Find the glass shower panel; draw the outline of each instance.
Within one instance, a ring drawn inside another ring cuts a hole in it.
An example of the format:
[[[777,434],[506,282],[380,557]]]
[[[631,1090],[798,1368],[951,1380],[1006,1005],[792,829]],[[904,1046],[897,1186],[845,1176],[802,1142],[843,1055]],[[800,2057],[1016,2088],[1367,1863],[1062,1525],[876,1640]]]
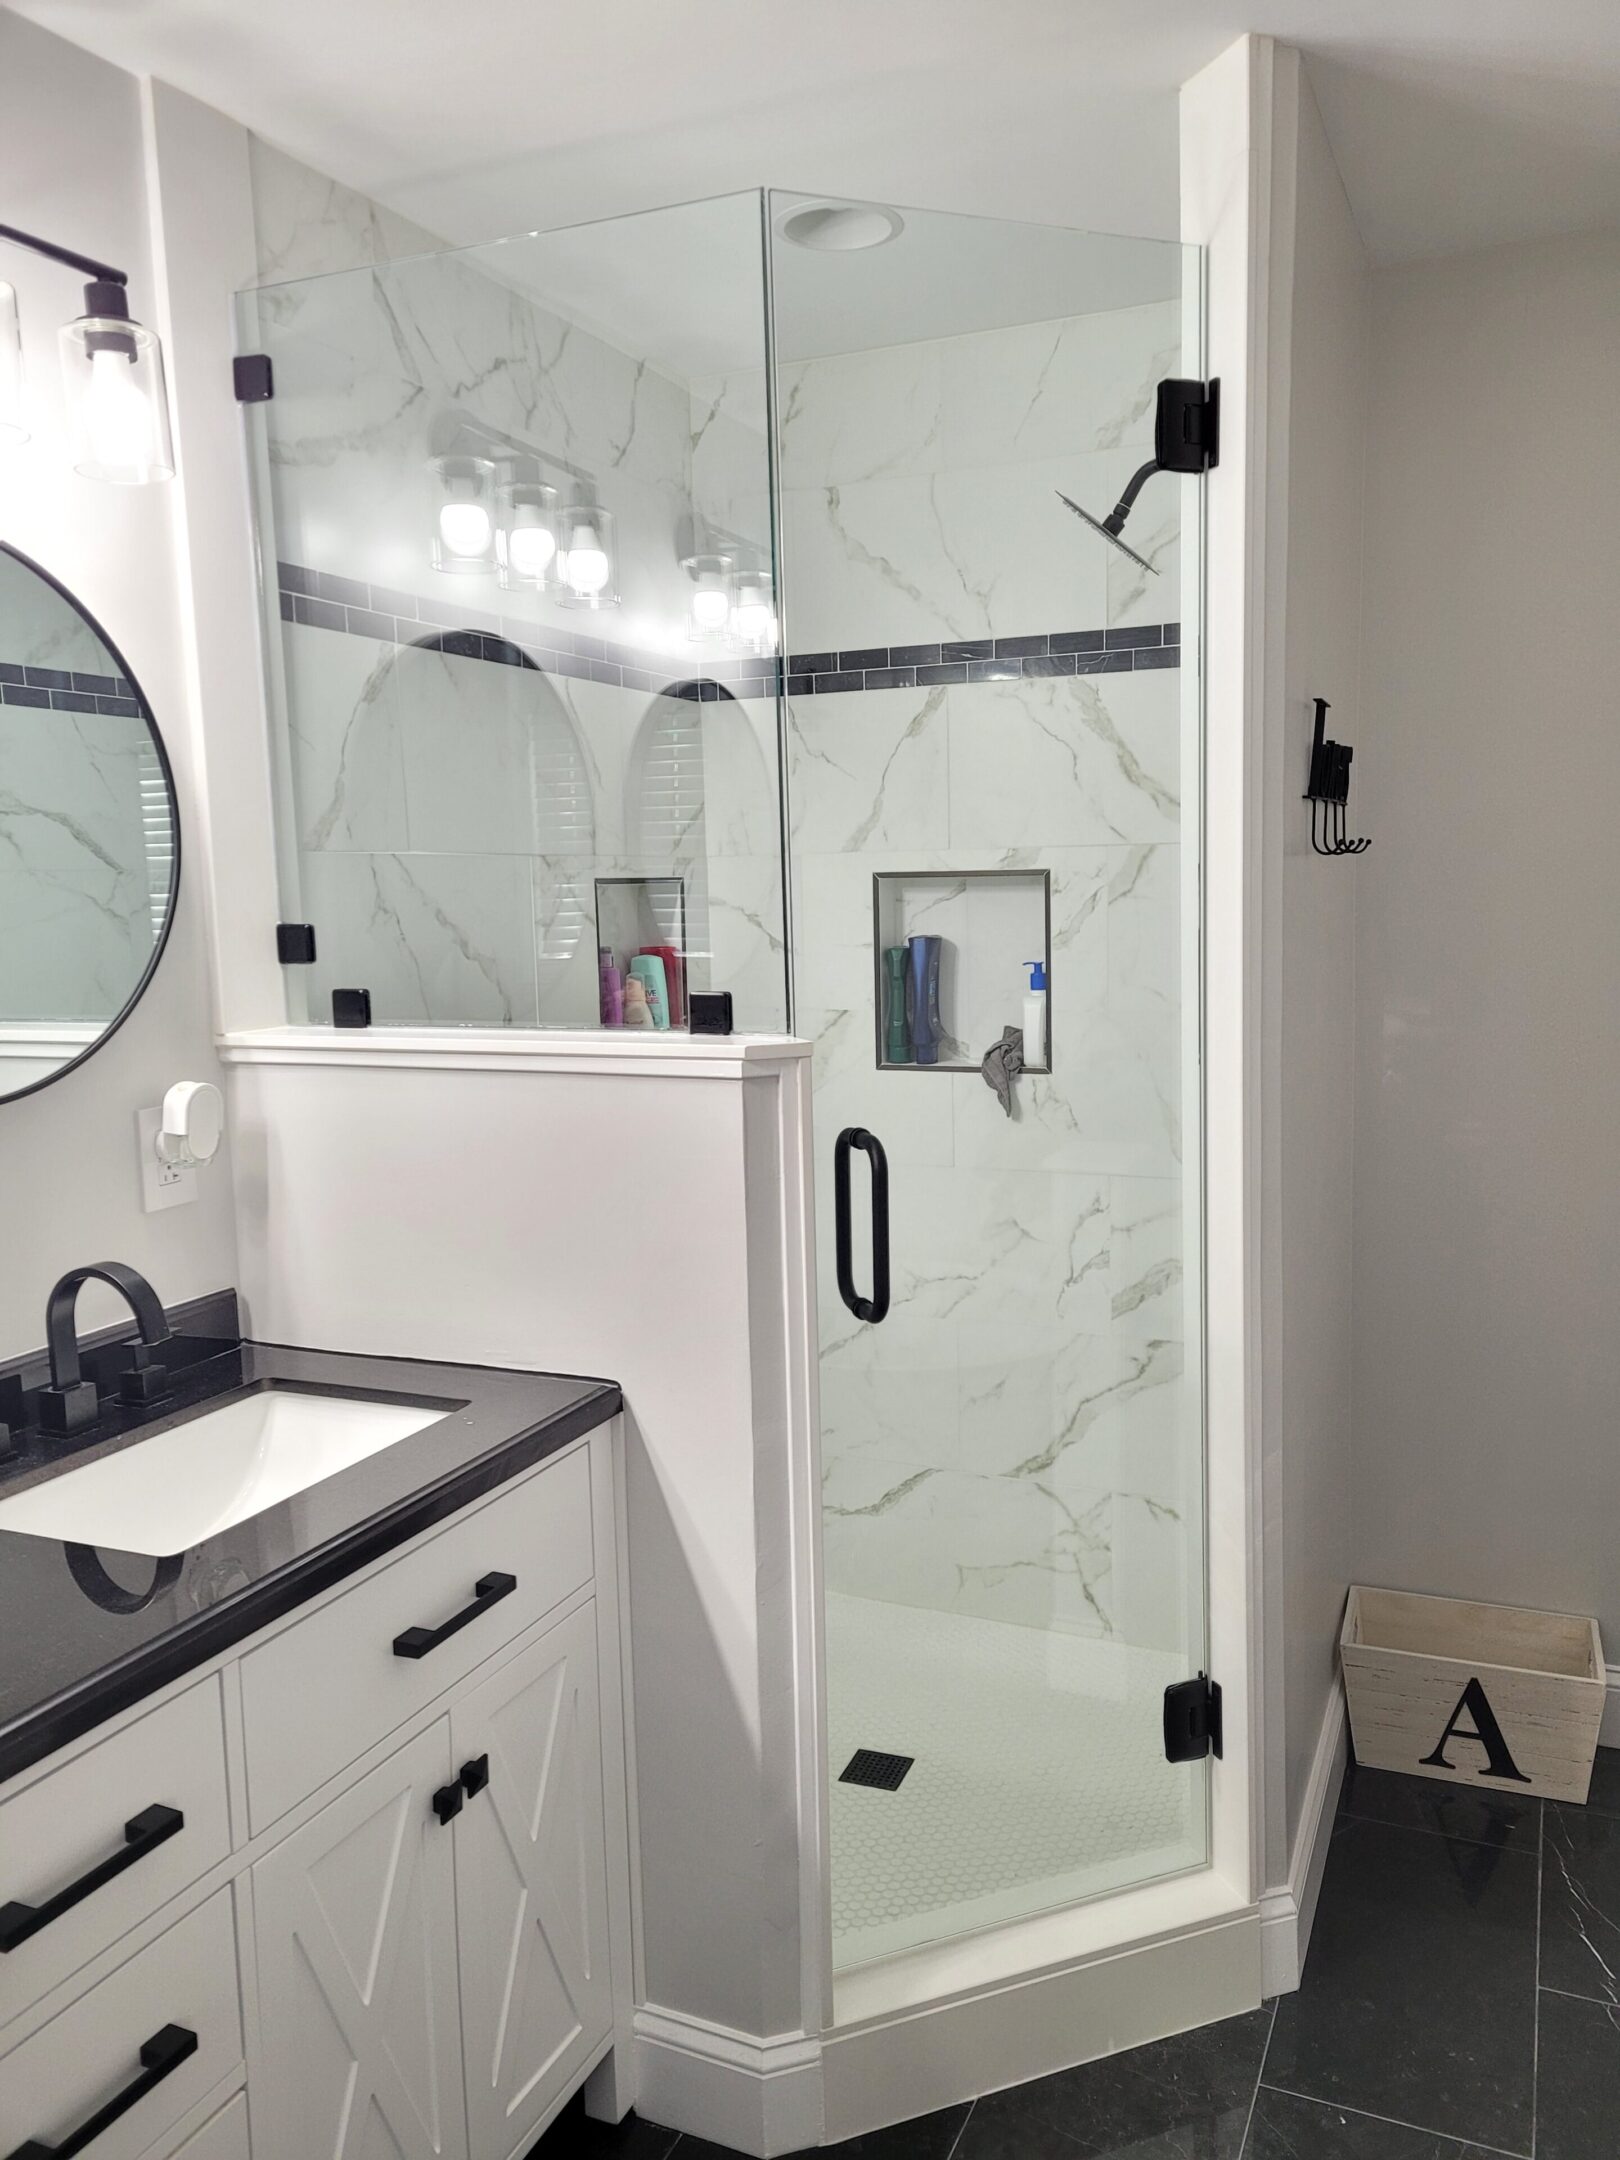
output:
[[[1208,1859],[1207,1766],[1165,1761],[1163,1690],[1201,1671],[1205,1628],[1198,1133],[1199,481],[1154,474],[1124,524],[1129,556],[1072,511],[1103,520],[1153,451],[1157,383],[1200,375],[1198,258],[1177,246],[910,211],[878,246],[828,246],[826,216],[779,195],[771,206],[780,510],[788,650],[786,745],[795,1027],[813,1039],[834,1948],[844,1967],[1189,1868]],[[887,1312],[872,1248],[872,1156],[887,1166]],[[987,1077],[981,1064],[1010,1027],[1022,1033],[1029,1070]],[[888,231],[868,214],[838,239]]]
[[[593,1028],[615,1012],[681,1024],[691,990],[730,990],[739,1028],[780,1029],[786,1018],[772,523],[764,389],[765,301],[761,197],[754,193],[260,288],[239,297],[240,344],[271,357],[275,396],[249,411],[265,577],[283,919],[315,928],[315,963],[287,969],[292,1019],[326,1022],[336,989],[367,989],[376,1023]],[[607,951],[618,983],[607,1006],[599,955]]]

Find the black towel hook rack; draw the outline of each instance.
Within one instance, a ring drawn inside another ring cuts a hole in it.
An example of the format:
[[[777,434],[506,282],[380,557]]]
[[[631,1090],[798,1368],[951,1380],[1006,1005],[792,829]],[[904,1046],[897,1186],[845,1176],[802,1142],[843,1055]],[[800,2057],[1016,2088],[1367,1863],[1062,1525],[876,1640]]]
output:
[[[1320,856],[1357,856],[1371,846],[1370,837],[1348,838],[1346,832],[1347,804],[1353,748],[1325,738],[1325,724],[1330,702],[1317,696],[1313,701],[1315,712],[1309,779],[1304,798],[1312,807],[1312,847]]]

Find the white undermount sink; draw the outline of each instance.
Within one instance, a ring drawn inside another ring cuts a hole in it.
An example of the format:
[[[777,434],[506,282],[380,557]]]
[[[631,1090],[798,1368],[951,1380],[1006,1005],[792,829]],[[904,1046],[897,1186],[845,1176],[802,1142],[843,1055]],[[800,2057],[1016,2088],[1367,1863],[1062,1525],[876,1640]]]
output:
[[[176,1554],[327,1479],[446,1416],[453,1405],[334,1395],[271,1383],[0,1502],[0,1529],[158,1557]]]

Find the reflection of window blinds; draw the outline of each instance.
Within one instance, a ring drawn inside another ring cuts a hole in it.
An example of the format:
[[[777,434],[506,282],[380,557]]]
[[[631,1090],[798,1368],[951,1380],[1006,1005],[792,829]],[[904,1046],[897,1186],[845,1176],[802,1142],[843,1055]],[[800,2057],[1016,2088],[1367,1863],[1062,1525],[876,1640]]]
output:
[[[167,782],[155,748],[148,739],[136,754],[150,925],[154,946],[162,937],[172,892],[174,865],[174,828]]]
[[[533,811],[536,853],[543,859],[582,861],[594,852],[594,805],[585,761],[571,723],[546,684],[543,695],[530,699]],[[568,959],[576,951],[583,936],[595,939],[587,898],[592,889],[588,877],[570,877],[557,895],[554,910],[537,925],[541,958]],[[517,678],[521,694],[545,680],[526,672]]]
[[[637,867],[650,872],[681,868],[687,873],[686,936],[689,954],[709,958],[709,929],[706,899],[705,795],[701,707],[696,701],[659,696],[643,724],[636,767],[634,845],[645,859]],[[650,896],[662,940],[676,943],[681,933],[678,896],[655,889]]]

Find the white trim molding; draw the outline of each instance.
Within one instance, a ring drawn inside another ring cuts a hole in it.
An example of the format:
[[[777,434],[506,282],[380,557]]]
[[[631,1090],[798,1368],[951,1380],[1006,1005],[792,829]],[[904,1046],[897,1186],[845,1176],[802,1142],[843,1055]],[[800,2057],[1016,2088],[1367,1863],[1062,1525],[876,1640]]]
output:
[[[345,1066],[349,1068],[617,1074],[659,1078],[738,1079],[811,1056],[809,1041],[782,1035],[691,1035],[669,1031],[490,1029],[447,1027],[377,1027],[342,1029],[326,1026],[287,1026],[225,1032],[216,1039],[221,1062],[227,1065]]]
[[[1607,1692],[1599,1737],[1599,1746],[1620,1748],[1620,1666],[1610,1665],[1605,1667]]]
[[[1324,1712],[1302,1802],[1300,1820],[1290,1856],[1288,1881],[1265,1891],[1260,1902],[1263,1989],[1267,1998],[1296,1990],[1300,1984],[1331,1840],[1340,1789],[1348,1760],[1348,1729],[1343,1686],[1336,1678]],[[1611,1688],[1617,1676],[1611,1668]]]
[[[637,2113],[646,2120],[672,2125],[759,2160],[819,2145],[822,2140],[822,2043],[800,2032],[759,2039],[695,2017],[647,2005],[635,2012]]]

